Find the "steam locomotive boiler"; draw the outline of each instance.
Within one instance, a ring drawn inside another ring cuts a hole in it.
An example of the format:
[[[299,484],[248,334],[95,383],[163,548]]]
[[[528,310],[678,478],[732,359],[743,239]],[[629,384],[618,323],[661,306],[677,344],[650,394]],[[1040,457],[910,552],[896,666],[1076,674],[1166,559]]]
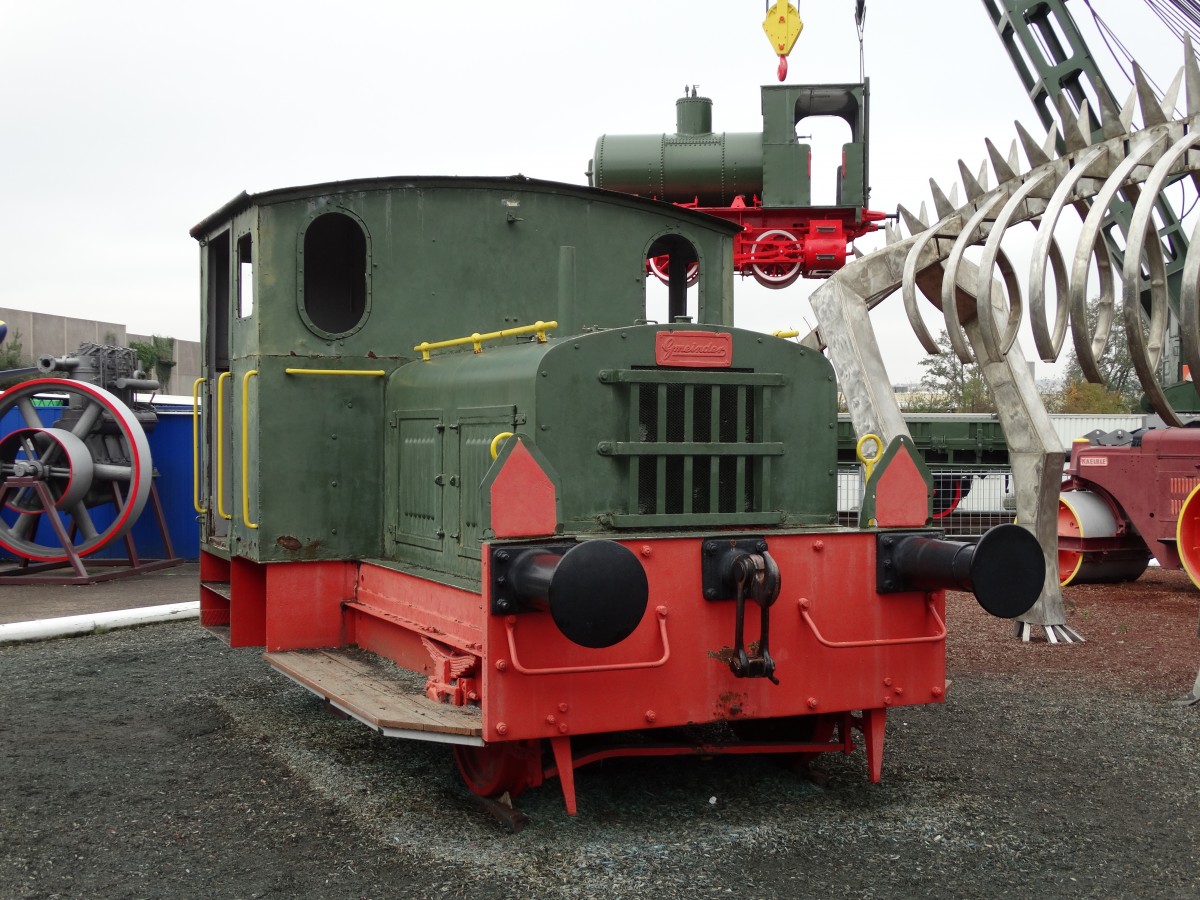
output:
[[[573,814],[575,768],[614,755],[849,752],[862,732],[871,780],[879,780],[888,708],[944,700],[944,588],[973,589],[990,612],[1013,617],[1033,605],[1045,575],[1041,552],[1030,533],[1014,525],[991,532],[976,546],[945,542],[929,527],[931,481],[909,440],[889,445],[867,480],[862,527],[839,527],[836,506],[836,383],[826,358],[798,344],[731,326],[734,224],[665,203],[596,189],[517,178],[375,178],[241,195],[192,229],[201,246],[204,376],[198,383],[197,509],[201,519],[201,622],[235,646],[264,646],[266,661],[337,708],[387,735],[449,743],[469,788],[482,795],[516,794],[556,775]],[[696,264],[696,285],[671,295],[669,322],[646,321],[645,262],[665,248]]]

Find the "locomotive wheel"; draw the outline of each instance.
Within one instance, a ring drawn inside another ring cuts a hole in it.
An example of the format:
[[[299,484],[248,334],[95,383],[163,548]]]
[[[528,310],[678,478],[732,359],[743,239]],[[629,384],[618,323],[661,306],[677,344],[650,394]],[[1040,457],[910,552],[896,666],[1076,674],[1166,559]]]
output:
[[[44,486],[68,534],[73,534],[73,552],[83,558],[124,535],[139,516],[150,494],[152,471],[151,455],[144,430],[131,411],[112,394],[91,384],[66,379],[46,378],[25,382],[0,396],[0,418],[16,410],[25,425],[0,439],[0,479],[34,478]],[[46,514],[37,491],[29,486],[5,492],[5,514],[0,520],[0,546],[20,557],[41,562],[60,563],[71,560],[67,550],[57,543],[38,543],[38,527]],[[67,394],[66,405],[51,408],[59,414],[46,426],[34,402],[35,394]],[[95,513],[113,502],[113,487],[118,485],[124,502],[107,527],[99,528]],[[94,450],[103,450],[102,458],[121,462],[96,462]],[[70,417],[61,428],[57,426],[67,413]]]
[[[534,740],[495,743],[479,746],[455,745],[453,749],[456,763],[465,782],[473,793],[486,797],[497,797],[507,792],[512,799],[518,797],[529,787],[540,783],[541,765],[541,742]]]
[[[648,258],[647,263],[649,271],[664,285],[669,285],[670,280],[669,267],[670,255],[662,255]],[[699,269],[698,262],[690,262],[687,268],[687,286],[690,287],[697,282]]]
[[[787,259],[751,264],[751,273],[756,281],[763,286],[774,289],[787,287],[799,279],[802,273],[800,260]],[[751,259],[757,259],[760,254],[768,260],[784,252],[791,251],[799,252],[799,243],[796,237],[788,231],[773,229],[764,232],[757,237],[751,247]]]

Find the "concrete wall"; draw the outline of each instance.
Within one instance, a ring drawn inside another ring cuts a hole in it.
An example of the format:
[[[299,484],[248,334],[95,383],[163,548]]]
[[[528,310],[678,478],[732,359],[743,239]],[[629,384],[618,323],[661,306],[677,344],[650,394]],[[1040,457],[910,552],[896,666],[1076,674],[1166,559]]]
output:
[[[177,364],[171,371],[169,383],[163,387],[161,393],[166,394],[190,396],[194,381],[200,377],[201,350],[199,342],[174,339],[173,358]],[[128,333],[127,338],[128,342],[149,342],[152,336]]]
[[[25,364],[36,365],[36,358],[43,355],[61,356],[73,352],[84,342],[115,346],[126,346],[135,341],[149,341],[151,336],[128,332],[124,324],[81,319],[16,309],[0,308],[0,320],[7,323],[10,340],[15,332],[19,334]],[[200,374],[200,344],[194,341],[183,341],[176,339],[174,357],[177,364],[173,369],[169,383],[161,389],[162,394],[190,395],[193,383]]]

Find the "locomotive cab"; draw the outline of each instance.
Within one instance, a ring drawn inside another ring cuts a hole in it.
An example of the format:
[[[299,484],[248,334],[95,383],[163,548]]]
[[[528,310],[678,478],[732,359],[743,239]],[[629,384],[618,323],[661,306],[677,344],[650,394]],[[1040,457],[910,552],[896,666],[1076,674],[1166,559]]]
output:
[[[731,235],[737,228],[703,215],[600,191],[517,178],[500,179],[376,179],[241,195],[192,229],[200,245],[204,377],[195,387],[209,411],[199,448],[196,503],[206,546],[255,562],[359,558],[386,555],[384,446],[395,429],[385,408],[387,386],[398,370],[423,358],[416,345],[515,330],[542,321],[555,322],[554,338],[646,321],[646,261],[650,252],[677,256],[669,313],[712,324],[732,323]],[[528,336],[488,343],[490,351]],[[279,465],[284,448],[293,459]],[[318,528],[312,510],[322,510]]]

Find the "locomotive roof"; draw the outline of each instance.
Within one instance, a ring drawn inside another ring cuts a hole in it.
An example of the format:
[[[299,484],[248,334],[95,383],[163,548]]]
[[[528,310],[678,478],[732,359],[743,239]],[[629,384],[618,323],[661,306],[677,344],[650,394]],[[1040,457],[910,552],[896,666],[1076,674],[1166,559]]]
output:
[[[193,238],[200,239],[211,229],[253,205],[283,202],[315,196],[362,191],[413,188],[512,188],[575,195],[579,197],[654,211],[660,214],[667,210],[680,218],[691,219],[699,225],[730,234],[738,233],[742,227],[707,214],[652,199],[580,185],[530,178],[519,174],[514,176],[495,177],[430,176],[408,177],[398,176],[366,178],[281,188],[253,194],[244,191],[193,227],[189,233]]]

